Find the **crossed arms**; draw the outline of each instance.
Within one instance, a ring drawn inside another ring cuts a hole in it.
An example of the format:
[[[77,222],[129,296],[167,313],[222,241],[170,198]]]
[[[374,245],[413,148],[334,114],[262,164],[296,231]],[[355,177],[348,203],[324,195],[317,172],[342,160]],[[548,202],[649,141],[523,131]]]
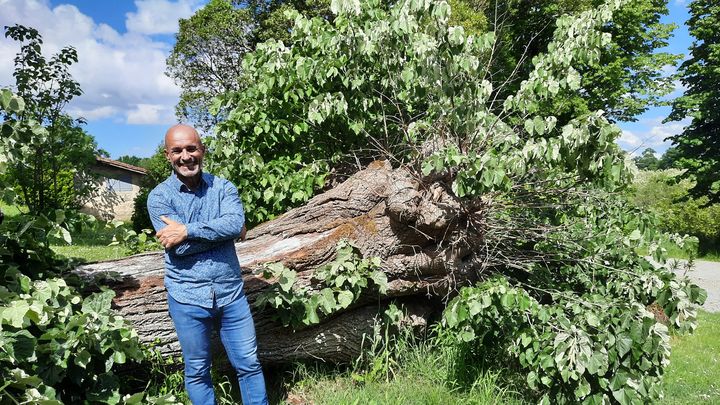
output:
[[[158,192],[151,193],[148,199],[148,210],[151,220],[156,231],[156,235],[165,249],[178,256],[186,256],[205,251],[214,247],[217,243],[238,238],[244,239],[246,229],[244,223],[244,212],[236,188],[229,183],[225,183],[220,203],[220,211],[217,217],[204,222],[183,223],[181,217],[167,197]]]

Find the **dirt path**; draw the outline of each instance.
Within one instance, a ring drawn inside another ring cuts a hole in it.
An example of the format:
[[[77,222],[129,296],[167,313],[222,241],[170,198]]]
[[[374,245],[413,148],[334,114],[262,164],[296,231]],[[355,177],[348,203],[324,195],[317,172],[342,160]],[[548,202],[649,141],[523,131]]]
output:
[[[703,307],[706,311],[713,312],[720,312],[720,262],[698,261],[695,262],[695,267],[687,273],[689,278],[699,286],[707,290],[708,297]],[[683,273],[683,270],[678,270],[677,273]]]

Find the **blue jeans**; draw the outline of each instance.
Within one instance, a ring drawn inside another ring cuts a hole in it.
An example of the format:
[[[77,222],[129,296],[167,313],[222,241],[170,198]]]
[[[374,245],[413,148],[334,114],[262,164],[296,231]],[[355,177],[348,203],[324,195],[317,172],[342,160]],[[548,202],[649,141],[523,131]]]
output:
[[[242,398],[243,405],[268,404],[263,373],[257,357],[255,330],[249,306],[245,295],[223,307],[209,309],[194,305],[179,303],[168,294],[169,311],[175,327],[182,350],[185,367],[185,386],[189,397],[194,405],[216,404],[210,373],[212,357],[211,350],[211,331],[216,323],[219,327],[219,334],[231,364],[236,371]]]

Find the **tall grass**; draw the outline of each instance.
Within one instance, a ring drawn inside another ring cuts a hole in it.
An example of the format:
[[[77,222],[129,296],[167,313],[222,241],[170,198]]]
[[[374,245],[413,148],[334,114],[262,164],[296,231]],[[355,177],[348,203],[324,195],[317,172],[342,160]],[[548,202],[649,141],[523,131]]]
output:
[[[487,370],[474,373],[471,381],[460,381],[457,377],[457,369],[478,369],[477,365],[464,363],[465,359],[458,357],[454,348],[441,345],[434,339],[418,341],[408,334],[400,334],[398,338],[375,353],[370,351],[358,361],[344,369],[330,368],[320,365],[297,365],[286,386],[288,403],[337,404],[515,404],[525,403],[519,394],[510,387],[500,372]]]

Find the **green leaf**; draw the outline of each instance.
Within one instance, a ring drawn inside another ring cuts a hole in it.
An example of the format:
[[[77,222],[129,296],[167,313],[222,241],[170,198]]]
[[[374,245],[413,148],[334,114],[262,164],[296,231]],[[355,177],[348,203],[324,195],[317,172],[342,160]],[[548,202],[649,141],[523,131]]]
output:
[[[616,336],[616,345],[620,358],[626,354],[631,350],[633,344],[632,340],[627,334],[623,333]]]
[[[354,298],[353,293],[350,291],[339,291],[338,293],[337,300],[340,307],[345,308],[349,307],[352,303]]]
[[[600,321],[596,314],[589,311],[585,313],[586,320],[588,324],[589,325],[593,327],[599,327],[600,325]]]
[[[121,351],[115,351],[112,357],[114,362],[118,364],[124,364],[126,361],[126,356],[125,352]]]
[[[583,399],[591,393],[591,387],[589,382],[584,378],[580,378],[579,384],[578,385],[574,392],[574,394],[577,400],[581,400]]]
[[[24,324],[24,320],[27,313],[30,308],[30,306],[26,301],[22,300],[17,300],[11,302],[9,306],[5,307],[0,307],[0,318],[2,319],[2,323],[11,325],[16,328],[22,328]]]
[[[278,280],[278,285],[280,286],[281,290],[286,292],[290,292],[296,281],[297,277],[297,273],[294,271],[288,269],[284,269],[281,274]]]
[[[85,369],[90,362],[92,358],[91,354],[87,351],[88,350],[83,349],[75,356],[74,363],[79,366]]]

